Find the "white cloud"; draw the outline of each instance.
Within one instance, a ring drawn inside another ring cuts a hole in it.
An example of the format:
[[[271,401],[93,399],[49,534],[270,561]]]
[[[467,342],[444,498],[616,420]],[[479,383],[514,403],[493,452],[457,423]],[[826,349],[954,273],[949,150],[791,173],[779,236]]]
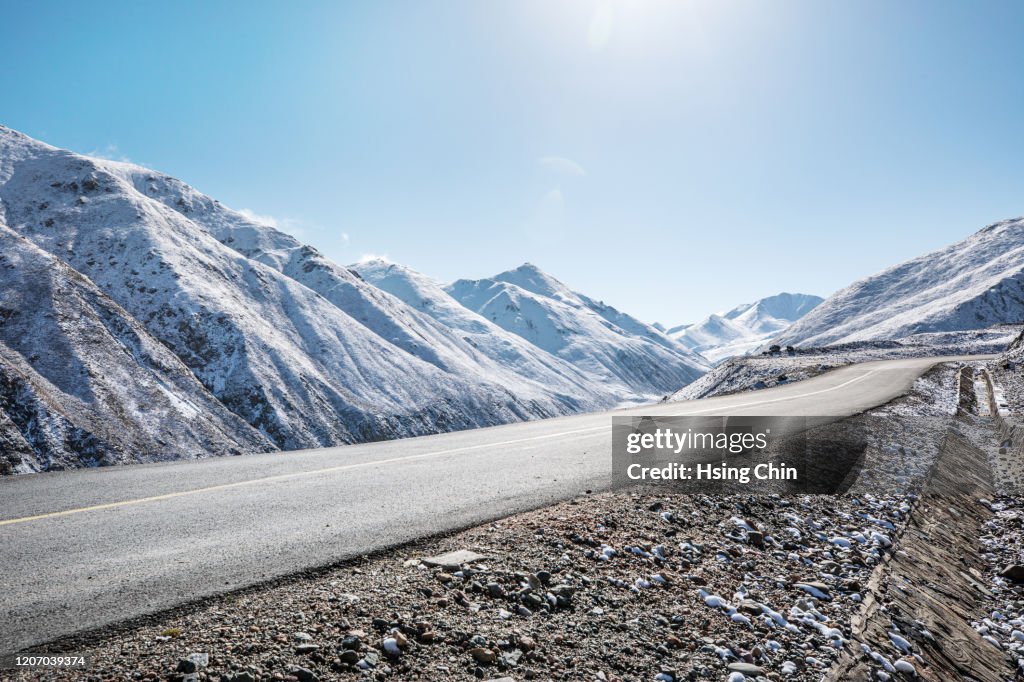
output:
[[[539,163],[544,167],[557,173],[569,176],[582,177],[587,175],[586,170],[578,163],[566,157],[554,156],[546,156],[539,159]]]
[[[112,161],[128,163],[133,163],[131,159],[126,155],[120,152],[119,148],[114,144],[107,144],[105,147],[89,151],[86,155],[92,157]]]
[[[276,228],[280,227],[278,220],[274,217],[266,214],[259,214],[248,208],[241,208],[236,211],[251,221]]]
[[[308,235],[300,220],[286,217],[280,218],[267,214],[261,214],[249,208],[241,208],[236,211],[251,221],[274,228],[287,233],[303,241]]]

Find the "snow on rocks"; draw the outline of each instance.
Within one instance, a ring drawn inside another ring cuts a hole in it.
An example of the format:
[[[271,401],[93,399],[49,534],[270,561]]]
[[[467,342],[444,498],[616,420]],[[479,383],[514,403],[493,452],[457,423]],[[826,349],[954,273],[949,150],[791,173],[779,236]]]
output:
[[[889,478],[839,496],[675,495],[657,491],[621,491],[589,495],[337,568],[291,584],[243,593],[229,604],[215,599],[195,613],[176,615],[157,626],[145,626],[85,653],[120,678],[129,678],[141,662],[157,660],[171,668],[182,651],[211,651],[210,679],[238,670],[258,670],[259,680],[288,675],[297,653],[288,632],[308,632],[320,649],[301,656],[300,665],[323,679],[428,679],[441,682],[470,679],[579,679],[604,681],[709,679],[820,679],[843,654],[861,646],[851,638],[851,616],[860,610],[873,568],[886,559],[916,503],[912,483],[896,484]],[[987,610],[984,624],[1008,651],[1021,645],[1013,630],[1024,633],[1024,616],[1011,597]],[[870,447],[870,466],[887,474],[901,470],[905,459],[930,457],[924,445],[893,435],[882,440],[902,447]],[[904,661],[925,676],[914,647],[906,653],[887,640],[883,651],[864,652],[876,679],[906,679],[914,673],[898,671],[895,662]],[[453,566],[429,566],[411,558],[436,556],[467,548],[486,558]],[[900,624],[889,629],[909,643],[921,642],[927,631]],[[1013,552],[1001,555],[992,565],[1024,562]],[[180,639],[156,639],[164,628],[181,629]],[[1015,595],[1016,587],[993,570],[992,577]],[[752,532],[763,533],[764,544],[749,542]],[[835,537],[848,539],[848,547],[831,541]]]
[[[972,621],[972,627],[991,645],[1008,652],[1016,659],[1024,659],[1024,574],[1024,570],[1019,570],[1024,564],[1024,534],[1020,531],[1024,524],[1024,498],[1016,496],[1001,496],[991,501],[983,501],[996,515],[985,524],[980,540],[983,548],[982,556],[988,564],[987,585],[992,594],[992,604],[996,607],[989,614]]]
[[[917,672],[913,664],[909,661],[905,659],[899,659],[893,665],[894,669],[899,672],[915,677],[917,676]]]

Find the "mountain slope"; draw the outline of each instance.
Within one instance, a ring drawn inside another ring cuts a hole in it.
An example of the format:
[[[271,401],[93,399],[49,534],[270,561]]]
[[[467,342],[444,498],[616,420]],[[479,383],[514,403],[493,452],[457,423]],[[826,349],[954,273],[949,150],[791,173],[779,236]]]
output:
[[[181,361],[84,276],[0,224],[0,473],[26,472],[91,465],[199,457],[212,450],[228,454],[275,449],[268,439],[229,411],[198,382]]]
[[[532,265],[526,264],[516,269],[482,280],[460,280],[444,288],[454,299],[498,326],[525,339],[535,346],[567,361],[589,375],[597,377],[608,386],[621,386],[639,399],[665,394],[673,385],[682,386],[700,376],[707,368],[707,362],[652,327],[614,309],[575,292]]]
[[[977,329],[1000,323],[1024,321],[1024,218],[994,223],[958,243],[908,261],[861,280],[836,293],[797,323],[777,336],[776,343],[816,346],[857,341],[895,339],[917,333]]]
[[[463,306],[446,292],[440,283],[405,266],[380,259],[371,259],[349,266],[368,282],[400,299],[413,308],[430,316],[447,328],[456,332],[491,364],[491,371],[500,376],[508,375],[508,380],[533,383],[574,399],[580,405],[593,409],[614,406],[622,397],[561,359],[534,346],[522,338],[505,330]]]
[[[471,340],[448,320],[439,319],[428,310],[421,310],[371,282],[367,283],[354,267],[342,267],[290,236],[229,209],[174,178],[136,167],[120,165],[116,170],[139,191],[186,216],[232,250],[268,266],[321,295],[383,341],[435,366],[445,372],[484,383],[489,391],[509,391],[515,403],[516,418],[544,417],[609,406],[617,402],[613,394],[580,377],[566,384],[549,375],[522,376],[480,349],[480,339]],[[552,357],[541,362],[553,362]]]
[[[815,308],[823,299],[814,295],[782,293],[751,303],[741,305],[723,314],[713,314],[696,324],[679,326],[668,330],[668,335],[713,362],[718,362],[732,356],[747,354],[757,348]]]
[[[484,374],[477,351],[459,335],[274,229],[248,220],[173,178],[133,165],[88,158],[37,141],[0,126],[0,202],[8,227],[88,278],[175,355],[216,399],[280,448],[291,449],[429,433],[566,413],[582,409],[570,398],[508,384]]]

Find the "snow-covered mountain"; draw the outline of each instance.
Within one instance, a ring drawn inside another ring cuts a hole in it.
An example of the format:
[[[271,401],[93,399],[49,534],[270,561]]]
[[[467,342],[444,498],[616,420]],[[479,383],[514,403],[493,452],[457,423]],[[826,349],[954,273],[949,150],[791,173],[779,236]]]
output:
[[[596,382],[565,363],[509,338],[483,343],[486,327],[475,337],[463,327],[410,305],[285,234],[231,210],[174,178],[131,164],[95,159],[58,149],[0,126],[0,223],[10,264],[3,274],[3,292],[0,338],[0,447],[19,453],[20,471],[120,461],[173,458],[242,451],[302,448],[421,434],[562,414],[609,405],[634,394]],[[77,358],[79,370],[64,368],[54,358]],[[36,301],[16,290],[37,285]],[[182,423],[196,429],[192,434],[175,430]],[[181,418],[194,410],[202,419]]]
[[[798,322],[777,336],[776,343],[816,346],[847,342],[896,339],[918,333],[978,329],[996,324],[1024,321],[1024,219],[1014,219],[992,224],[958,243],[913,259],[856,282],[833,295]]]
[[[815,308],[823,299],[817,295],[781,293],[752,303],[741,305],[725,313],[714,314],[695,324],[677,326],[666,331],[667,335],[715,363],[733,356],[747,354],[760,346]]]
[[[571,364],[531,344],[521,337],[509,332],[462,305],[446,292],[441,283],[408,267],[379,258],[360,261],[350,267],[371,284],[397,297],[413,308],[430,316],[449,329],[454,330],[482,356],[480,362],[487,365],[494,376],[517,383],[528,382],[565,396],[572,396],[578,405],[591,408],[610,407],[622,401],[623,389],[614,390],[597,379],[584,373]]]
[[[84,276],[0,223],[0,474],[157,459],[200,457],[211,451],[228,454],[275,449],[274,443],[234,414],[207,391],[180,360]]]
[[[674,385],[685,385],[707,370],[708,364],[701,356],[687,349],[655,328],[613,308],[574,291],[530,263],[482,280],[459,280],[444,288],[455,300],[505,330],[521,337],[540,349],[559,357],[611,388],[623,387],[640,398],[662,395]]]

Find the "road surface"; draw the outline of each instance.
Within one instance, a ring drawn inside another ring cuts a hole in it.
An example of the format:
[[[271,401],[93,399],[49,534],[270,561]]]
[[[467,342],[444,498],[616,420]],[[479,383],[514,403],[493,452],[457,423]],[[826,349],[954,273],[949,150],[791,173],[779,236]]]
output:
[[[843,368],[795,384],[731,396],[559,418],[401,440],[295,452],[28,475],[0,479],[0,653],[11,653],[58,638],[317,566],[321,566],[428,535],[465,527],[610,485],[611,415],[693,415],[850,416],[905,393],[916,379],[938,361],[978,358],[926,358],[864,363]]]

